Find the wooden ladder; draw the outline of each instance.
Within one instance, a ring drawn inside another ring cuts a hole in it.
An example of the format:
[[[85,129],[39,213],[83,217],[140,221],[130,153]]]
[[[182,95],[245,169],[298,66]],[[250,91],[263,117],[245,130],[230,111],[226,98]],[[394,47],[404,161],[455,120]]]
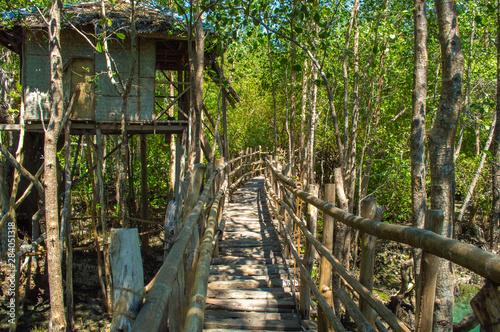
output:
[[[315,324],[309,321],[301,324],[296,309],[296,304],[291,291],[289,278],[284,263],[279,240],[271,220],[264,194],[261,191],[264,181],[260,176],[249,181],[244,187],[237,190],[233,195],[234,203],[229,204],[223,239],[220,243],[220,256],[212,259],[210,274],[204,324],[205,331],[296,331],[315,329]]]

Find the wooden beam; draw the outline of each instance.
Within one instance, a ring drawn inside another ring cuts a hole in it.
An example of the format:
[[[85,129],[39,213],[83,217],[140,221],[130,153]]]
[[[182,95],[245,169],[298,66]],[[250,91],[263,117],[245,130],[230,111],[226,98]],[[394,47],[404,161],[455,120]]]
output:
[[[127,124],[127,132],[131,134],[153,134],[182,133],[187,127],[187,121],[179,120],[175,121],[157,121],[156,124],[149,122],[139,122]],[[71,134],[83,134],[87,133],[91,134],[95,134],[97,128],[100,128],[102,133],[106,135],[112,135],[121,133],[121,123],[76,123],[72,122],[71,127]],[[44,133],[42,122],[35,123],[26,123],[25,128],[26,132],[37,132]],[[20,131],[20,124],[0,124],[0,131]]]

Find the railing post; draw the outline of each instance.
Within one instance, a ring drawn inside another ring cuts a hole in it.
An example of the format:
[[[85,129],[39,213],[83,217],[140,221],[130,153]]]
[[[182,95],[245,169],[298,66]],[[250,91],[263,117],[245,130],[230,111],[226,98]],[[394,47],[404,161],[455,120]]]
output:
[[[206,164],[208,165],[207,166],[206,178],[208,179],[214,170],[215,169],[214,164],[215,163],[210,162]],[[212,201],[215,196],[215,194],[214,190],[210,190],[207,198],[208,202]],[[216,186],[216,182],[215,180],[214,187],[215,188]]]
[[[436,286],[437,276],[440,258],[423,250],[422,254],[420,272],[420,276],[418,280],[417,291],[418,293],[416,299],[415,332],[432,331],[434,306]],[[431,209],[426,211],[424,228],[437,234],[441,234],[443,226],[444,213],[440,210]]]
[[[292,217],[287,213],[283,212],[284,214],[284,222],[286,226],[292,233],[293,235],[293,230]],[[285,242],[284,251],[285,257],[289,258],[292,257],[291,249],[287,242]],[[286,168],[287,172],[286,172],[285,176],[290,176],[289,168]],[[284,200],[284,192],[281,192],[281,199],[287,202],[287,200]],[[293,210],[293,206],[289,206],[292,208]]]
[[[373,291],[373,280],[374,266],[376,237],[365,233],[361,232],[360,237],[361,241],[360,272],[359,280],[368,290]],[[366,198],[361,202],[360,213],[361,217],[374,220],[379,221],[381,217],[382,211],[377,205],[376,198]],[[372,324],[375,328],[376,313],[366,301],[360,299],[359,308],[370,324]]]
[[[332,266],[323,255],[320,262],[320,268],[319,289],[325,297],[330,306],[333,307],[333,301],[331,288],[332,282]],[[326,214],[323,214],[323,244],[332,255],[333,253],[334,229],[334,218]],[[321,308],[318,308],[318,332],[333,332],[333,328]],[[335,205],[335,183],[325,183],[325,195],[324,200],[330,204]]]
[[[310,316],[310,287],[306,279],[301,276],[299,288],[300,294],[300,306],[299,306],[301,315],[304,319],[308,320]],[[305,251],[303,261],[304,265],[310,276],[312,270],[314,259],[314,252],[311,241],[308,239],[306,239],[305,246]],[[313,236],[316,236],[317,220],[317,213],[318,209],[312,205],[308,203],[308,212],[307,229],[311,232]],[[319,185],[315,184],[310,184],[308,190],[310,194],[317,197],[319,189]]]

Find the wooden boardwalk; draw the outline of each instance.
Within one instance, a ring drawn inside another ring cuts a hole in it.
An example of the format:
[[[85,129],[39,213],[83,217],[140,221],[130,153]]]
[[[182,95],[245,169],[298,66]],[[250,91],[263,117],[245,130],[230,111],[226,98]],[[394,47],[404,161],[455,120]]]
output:
[[[233,202],[227,208],[228,212],[223,239],[220,243],[220,254],[218,258],[213,258],[210,273],[204,327],[206,331],[236,331],[240,330],[265,331],[303,331],[296,312],[296,305],[290,288],[285,286],[289,283],[282,255],[278,237],[273,226],[264,195],[261,191],[264,183],[263,177],[257,177],[252,179],[243,187],[233,193]]]

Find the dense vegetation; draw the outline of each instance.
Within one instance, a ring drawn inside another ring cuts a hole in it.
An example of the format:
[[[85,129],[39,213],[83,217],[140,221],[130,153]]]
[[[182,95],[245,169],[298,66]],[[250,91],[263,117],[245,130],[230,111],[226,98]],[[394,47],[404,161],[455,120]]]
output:
[[[198,1],[194,3],[159,0],[147,2],[154,6],[171,8],[185,18],[188,25],[194,26],[190,14],[203,12],[211,33],[207,34],[205,52],[217,54],[227,80],[224,84],[232,86],[243,101],[228,109],[227,136],[222,139],[229,144],[230,155],[235,155],[247,147],[280,151],[282,158],[292,164],[292,176],[309,184],[332,182],[336,168],[342,168],[349,211],[357,213],[359,201],[373,195],[385,209],[384,221],[412,225],[412,133],[415,47],[414,4],[407,1],[322,1],[314,0]],[[494,251],[496,221],[491,219],[496,189],[492,176],[497,144],[493,137],[496,123],[497,93],[498,5],[488,0],[456,2],[460,47],[464,58],[458,119],[452,147],[448,147],[455,164],[454,196],[457,203],[449,234]],[[428,30],[428,65],[424,135],[435,137],[431,133],[443,103],[443,74],[447,69],[440,40],[439,1],[428,1],[426,14]],[[164,202],[173,197],[169,179],[173,161],[171,147],[161,136],[149,136],[147,146],[149,200],[151,215],[160,216],[164,211]],[[1,102],[2,116],[16,121],[20,111],[19,57],[2,47],[0,51]],[[213,73],[205,72],[204,102],[218,126],[217,130],[206,121],[205,132],[213,147],[224,130],[221,115],[223,104],[220,87],[211,79]],[[140,140],[130,140],[130,169],[129,190],[132,194],[131,215],[139,216],[139,189],[141,181]],[[74,210],[87,216],[91,209],[92,180],[88,178],[75,189]],[[0,11],[11,11],[30,6],[50,9],[48,1],[9,0],[0,2]],[[109,194],[107,208],[118,218],[123,209],[113,196],[118,175],[110,172],[105,174]],[[433,140],[425,141],[424,166],[431,169]],[[77,176],[82,175],[91,163],[82,149]],[[424,191],[430,199],[432,192],[431,174],[426,171]],[[15,151],[13,138],[2,132],[2,144]],[[118,166],[118,157],[108,159],[108,171]],[[117,142],[109,138],[104,148],[109,152]],[[98,46],[100,36],[95,36]],[[7,18],[2,24],[9,25]],[[64,159],[60,150],[59,159]]]

